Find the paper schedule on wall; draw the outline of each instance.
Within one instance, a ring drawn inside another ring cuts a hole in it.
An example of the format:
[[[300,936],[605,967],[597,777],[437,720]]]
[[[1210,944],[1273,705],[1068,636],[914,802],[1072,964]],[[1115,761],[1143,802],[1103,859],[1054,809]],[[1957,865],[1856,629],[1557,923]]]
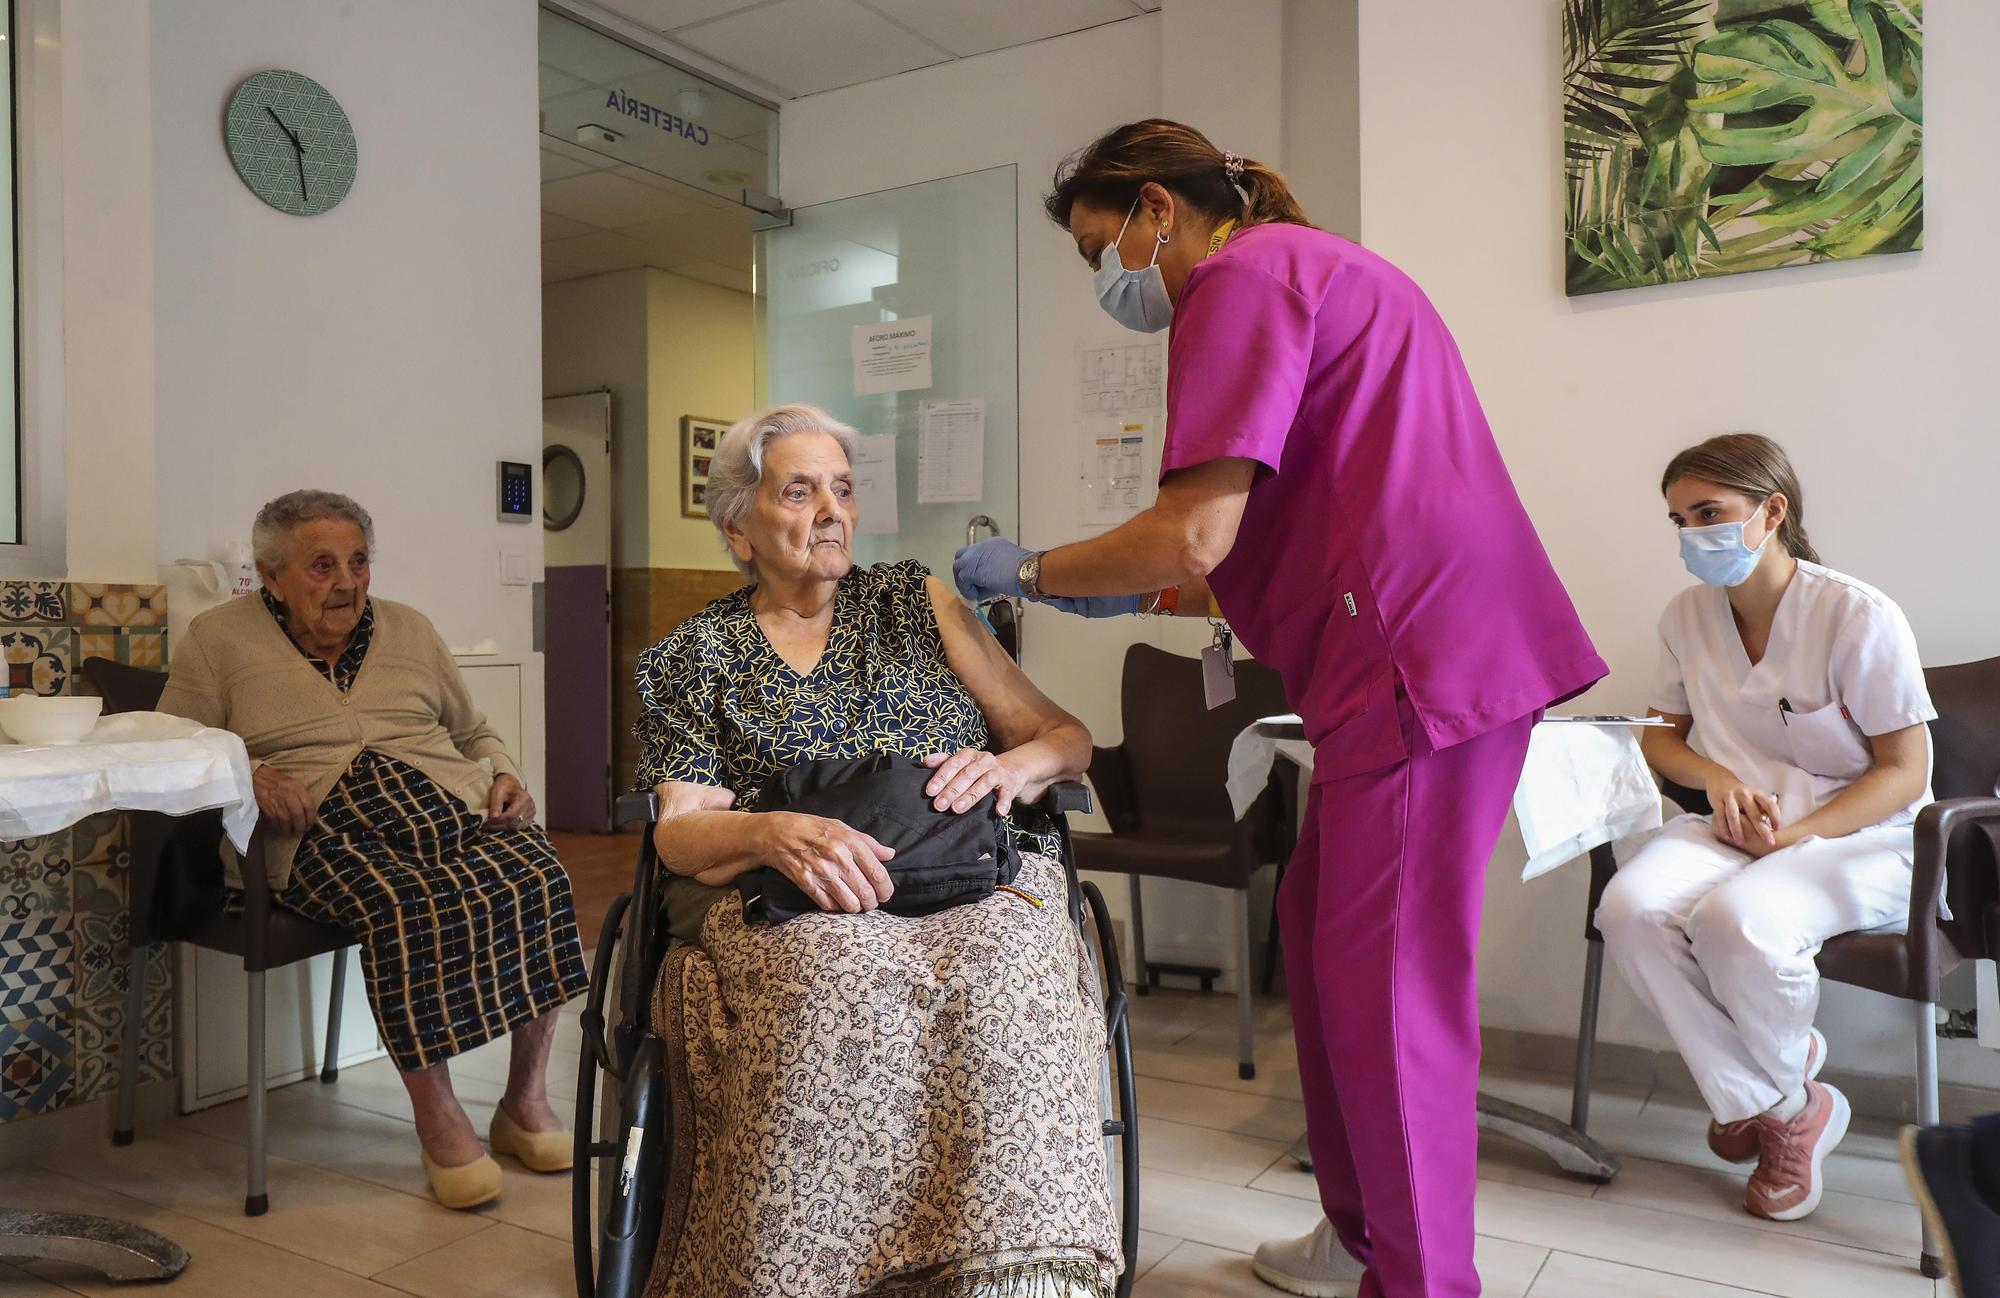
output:
[[[860,436],[857,458],[853,466],[856,505],[859,513],[857,535],[878,535],[893,534],[899,531],[896,438],[893,434]]]
[[[853,326],[851,344],[855,394],[860,395],[926,389],[932,386],[932,318],[915,317],[897,321]]]
[[[983,487],[985,409],[983,398],[924,402],[921,406],[921,437],[919,449],[919,503],[967,502],[982,499]]]
[[[1148,505],[1154,493],[1148,490],[1146,469],[1152,420],[1143,416],[1084,419],[1082,424],[1078,523],[1084,526],[1115,526],[1133,517]]]

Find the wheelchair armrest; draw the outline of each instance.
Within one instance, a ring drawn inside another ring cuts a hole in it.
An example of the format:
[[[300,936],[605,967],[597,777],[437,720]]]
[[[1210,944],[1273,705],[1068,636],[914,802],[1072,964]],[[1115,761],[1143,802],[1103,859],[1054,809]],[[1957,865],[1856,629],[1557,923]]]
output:
[[[621,794],[616,798],[614,805],[614,824],[621,827],[633,823],[649,823],[658,819],[656,795],[650,791],[634,791]]]
[[[1090,790],[1086,785],[1073,781],[1060,781],[1050,786],[1035,805],[1037,809],[1053,816],[1072,814],[1087,814],[1092,810],[1093,804]]]

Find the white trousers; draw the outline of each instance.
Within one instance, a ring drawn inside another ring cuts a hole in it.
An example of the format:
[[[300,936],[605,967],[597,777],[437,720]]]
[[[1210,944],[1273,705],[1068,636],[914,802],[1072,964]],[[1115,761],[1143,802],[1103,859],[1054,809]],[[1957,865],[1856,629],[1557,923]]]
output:
[[[1908,921],[1913,830],[1908,826],[1868,829],[1836,840],[1813,838],[1757,859],[1715,839],[1708,816],[1677,817],[1618,870],[1603,896],[1595,921],[1624,980],[1667,1027],[1717,1121],[1732,1122],[1760,1114],[1803,1085],[1810,1032],[1820,996],[1815,958],[1827,938],[1854,931],[1902,932]]]

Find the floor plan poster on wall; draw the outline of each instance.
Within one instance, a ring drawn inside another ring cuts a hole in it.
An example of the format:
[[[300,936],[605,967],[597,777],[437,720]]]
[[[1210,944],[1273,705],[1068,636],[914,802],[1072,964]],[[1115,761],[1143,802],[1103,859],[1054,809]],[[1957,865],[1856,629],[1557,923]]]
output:
[[[1144,508],[1154,494],[1147,489],[1147,461],[1153,418],[1141,415],[1087,418],[1081,423],[1086,431],[1080,469],[1081,485],[1078,523],[1085,526],[1113,526],[1127,520]]]
[[[1164,352],[1159,342],[1084,345],[1080,350],[1081,364],[1080,408],[1085,414],[1098,413],[1109,414],[1137,410],[1158,410],[1162,407],[1164,386]]]
[[[985,410],[982,397],[964,400],[923,402],[921,406],[921,437],[919,451],[919,503],[965,502],[981,500],[983,491]]]

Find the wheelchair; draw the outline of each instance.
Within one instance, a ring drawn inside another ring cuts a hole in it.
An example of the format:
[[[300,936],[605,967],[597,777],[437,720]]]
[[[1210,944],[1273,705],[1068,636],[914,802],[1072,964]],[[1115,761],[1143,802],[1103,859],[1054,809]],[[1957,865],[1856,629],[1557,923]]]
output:
[[[595,951],[590,987],[580,1021],[583,1037],[576,1094],[572,1234],[577,1298],[639,1298],[649,1277],[664,1210],[673,1123],[664,1045],[649,1029],[651,991],[670,944],[664,902],[664,880],[652,838],[658,807],[652,793],[629,793],[616,800],[618,824],[645,823],[632,890],[613,899]],[[1140,1194],[1137,1112],[1126,995],[1111,922],[1101,890],[1077,876],[1066,816],[1092,809],[1087,787],[1067,782],[1053,786],[1038,805],[1058,828],[1071,920],[1078,928],[1104,998],[1107,1049],[1100,1073],[1107,1178],[1118,1181],[1123,1267],[1116,1298],[1128,1298],[1135,1278]]]

